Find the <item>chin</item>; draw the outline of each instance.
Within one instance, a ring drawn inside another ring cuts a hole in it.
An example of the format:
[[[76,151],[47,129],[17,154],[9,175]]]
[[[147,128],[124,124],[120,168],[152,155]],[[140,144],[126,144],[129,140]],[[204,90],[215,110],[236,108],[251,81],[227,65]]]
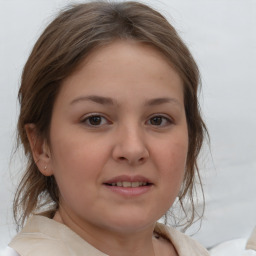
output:
[[[154,226],[157,221],[162,215],[159,218],[159,215],[155,216],[148,216],[144,213],[146,212],[138,213],[130,212],[126,212],[126,214],[119,214],[114,216],[116,217],[112,217],[107,223],[109,229],[110,228],[116,231],[116,232],[127,233],[135,232],[151,227],[155,227]]]

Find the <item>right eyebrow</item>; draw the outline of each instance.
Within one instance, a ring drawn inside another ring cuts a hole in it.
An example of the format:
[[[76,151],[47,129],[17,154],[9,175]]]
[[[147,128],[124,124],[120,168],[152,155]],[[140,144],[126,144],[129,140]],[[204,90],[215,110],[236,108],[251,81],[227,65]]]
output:
[[[76,98],[73,100],[72,100],[70,104],[72,105],[81,101],[90,101],[104,105],[114,105],[114,102],[112,98],[100,96],[94,95],[90,95],[88,96],[83,96]]]

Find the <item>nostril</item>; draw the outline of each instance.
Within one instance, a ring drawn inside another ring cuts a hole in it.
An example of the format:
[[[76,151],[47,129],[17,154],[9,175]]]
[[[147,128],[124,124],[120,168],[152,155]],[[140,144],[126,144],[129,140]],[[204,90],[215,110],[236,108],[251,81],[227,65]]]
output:
[[[146,159],[143,157],[139,159],[139,162],[142,162]]]

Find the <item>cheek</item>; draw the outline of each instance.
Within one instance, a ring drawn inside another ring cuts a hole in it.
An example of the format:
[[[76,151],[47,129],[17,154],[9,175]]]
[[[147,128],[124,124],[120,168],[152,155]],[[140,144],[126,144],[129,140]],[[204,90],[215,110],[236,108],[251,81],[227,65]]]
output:
[[[69,191],[73,194],[78,194],[86,188],[90,189],[89,188],[97,184],[100,171],[103,167],[105,159],[107,156],[106,148],[98,145],[94,140],[93,144],[89,139],[85,140],[81,139],[82,137],[73,135],[75,136],[69,136],[73,138],[71,139],[60,136],[61,140],[59,140],[57,136],[53,141],[52,154],[52,169],[60,190],[60,192]]]
[[[54,137],[51,141],[52,147],[52,154],[53,164],[57,170],[61,166],[65,169],[74,166],[73,170],[80,170],[79,165],[82,168],[93,169],[94,166],[100,163],[98,160],[104,158],[104,150],[103,143],[99,143],[93,136],[85,136],[85,134],[77,129],[75,131],[69,132],[64,131],[64,133],[60,133]],[[101,155],[101,158],[98,156]]]
[[[164,185],[165,183],[165,190],[167,186],[169,190],[170,189],[174,189],[176,191],[178,191],[183,180],[184,175],[185,171],[186,163],[188,148],[188,140],[186,134],[181,136],[175,136],[166,141],[160,148],[156,149],[158,153],[155,154],[157,158],[156,162],[161,173],[161,178]]]
[[[181,185],[183,181],[185,170],[187,154],[188,146],[188,142],[187,138],[186,133],[179,136],[173,136],[173,134],[166,138],[160,143],[154,143],[154,152],[151,151],[153,157],[154,166],[157,171],[158,179],[157,185],[159,193],[157,200],[158,208],[161,209],[160,214],[161,216],[168,211],[173,204],[175,200],[179,193]]]

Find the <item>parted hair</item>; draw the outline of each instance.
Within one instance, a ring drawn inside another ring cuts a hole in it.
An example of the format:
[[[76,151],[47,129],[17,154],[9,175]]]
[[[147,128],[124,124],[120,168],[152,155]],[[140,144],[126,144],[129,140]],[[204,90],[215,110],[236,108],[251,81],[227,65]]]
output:
[[[189,200],[191,207],[190,214],[185,212],[186,220],[183,224],[187,227],[192,223],[196,216],[196,210],[194,205],[195,181],[198,176],[200,188],[202,188],[197,161],[204,138],[208,133],[205,125],[201,117],[198,99],[198,92],[200,85],[200,77],[198,68],[190,52],[173,27],[160,13],[144,4],[132,1],[126,2],[95,1],[70,6],[62,10],[58,15],[46,28],[35,44],[23,70],[18,96],[20,104],[20,112],[18,122],[18,147],[23,147],[27,160],[27,164],[16,192],[13,205],[14,217],[18,228],[22,227],[27,218],[33,213],[42,211],[46,209],[49,216],[53,216],[59,205],[59,191],[54,176],[44,176],[39,170],[33,158],[31,149],[25,128],[26,124],[34,123],[38,135],[49,141],[49,130],[54,102],[61,88],[62,81],[72,74],[81,63],[92,51],[117,39],[124,40],[133,40],[151,45],[165,55],[183,81],[184,103],[188,128],[189,142],[185,174],[177,201],[185,213],[184,200]]]

